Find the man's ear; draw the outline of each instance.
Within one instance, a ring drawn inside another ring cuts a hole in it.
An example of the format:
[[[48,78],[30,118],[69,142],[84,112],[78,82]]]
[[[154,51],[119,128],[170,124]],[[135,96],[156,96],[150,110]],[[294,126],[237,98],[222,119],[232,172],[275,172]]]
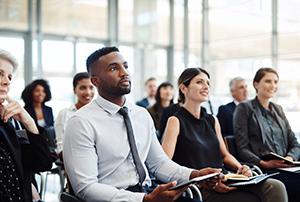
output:
[[[98,87],[100,84],[100,80],[95,76],[91,76],[91,81],[94,86]]]

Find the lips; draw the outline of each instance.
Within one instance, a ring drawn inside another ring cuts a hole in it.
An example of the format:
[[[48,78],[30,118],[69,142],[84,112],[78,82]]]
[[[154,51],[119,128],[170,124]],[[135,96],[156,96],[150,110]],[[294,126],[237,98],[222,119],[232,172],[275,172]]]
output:
[[[0,90],[0,94],[7,94],[7,90],[1,89]]]
[[[124,78],[126,79],[121,79],[120,82],[120,84],[125,85],[130,85],[131,82],[130,79]]]
[[[203,91],[199,93],[202,95],[208,96],[208,92],[207,91]]]

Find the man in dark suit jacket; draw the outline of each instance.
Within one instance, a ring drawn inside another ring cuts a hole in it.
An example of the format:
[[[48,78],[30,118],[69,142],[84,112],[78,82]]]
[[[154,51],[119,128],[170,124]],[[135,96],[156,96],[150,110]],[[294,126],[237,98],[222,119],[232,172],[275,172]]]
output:
[[[155,78],[154,77],[150,77],[150,78],[146,80],[145,85],[146,90],[147,94],[147,97],[146,97],[141,100],[135,103],[137,104],[137,105],[142,107],[147,108],[151,107],[155,102],[155,97],[157,89],[157,83]]]
[[[233,101],[225,105],[220,106],[218,112],[217,117],[219,121],[221,127],[221,131],[223,136],[233,135],[233,114],[236,107],[239,103],[244,101],[247,99],[248,93],[246,81],[242,78],[240,77],[236,77],[231,80],[229,84],[231,94],[234,99]]]

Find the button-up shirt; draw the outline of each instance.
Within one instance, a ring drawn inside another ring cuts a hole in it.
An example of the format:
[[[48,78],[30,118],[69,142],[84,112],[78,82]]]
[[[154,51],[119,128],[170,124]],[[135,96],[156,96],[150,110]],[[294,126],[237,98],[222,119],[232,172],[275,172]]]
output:
[[[273,110],[275,109],[267,110],[260,105],[260,108],[263,116],[263,120],[261,123],[265,131],[265,147],[269,149],[269,151],[275,152],[276,153],[282,156],[287,156],[287,152],[288,152],[287,148],[284,143],[284,139],[283,132],[277,122]]]
[[[63,147],[62,142],[65,130],[66,123],[69,118],[73,115],[74,115],[77,110],[76,106],[73,104],[73,105],[60,111],[54,123],[55,123],[54,125],[55,129],[57,146],[57,153],[61,152],[63,149]]]
[[[87,201],[143,201],[144,193],[135,193],[127,191],[125,189],[138,183],[138,175],[132,157],[127,137],[125,124],[122,116],[118,112],[121,107],[99,96],[98,98],[80,109],[71,117],[67,123],[63,144],[64,146],[64,156],[65,166],[75,193],[80,197]],[[151,117],[145,109],[126,101],[125,105],[129,110],[129,116],[131,120],[137,148],[147,176],[142,185],[151,185],[148,170],[158,179],[165,182],[176,180],[180,182],[188,180],[192,170],[178,165],[169,159],[162,149],[156,137],[155,130]]]

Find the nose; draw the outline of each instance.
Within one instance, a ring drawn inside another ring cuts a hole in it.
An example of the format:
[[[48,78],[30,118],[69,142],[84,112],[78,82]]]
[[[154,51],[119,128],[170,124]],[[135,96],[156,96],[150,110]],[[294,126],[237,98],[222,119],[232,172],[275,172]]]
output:
[[[120,71],[121,76],[128,76],[129,74],[127,67],[126,68],[123,64]]]
[[[89,88],[87,88],[86,92],[88,95],[92,95],[93,93],[93,89]]]
[[[7,75],[3,75],[2,77],[1,75],[1,84],[4,85],[9,86],[10,84],[10,80]]]

